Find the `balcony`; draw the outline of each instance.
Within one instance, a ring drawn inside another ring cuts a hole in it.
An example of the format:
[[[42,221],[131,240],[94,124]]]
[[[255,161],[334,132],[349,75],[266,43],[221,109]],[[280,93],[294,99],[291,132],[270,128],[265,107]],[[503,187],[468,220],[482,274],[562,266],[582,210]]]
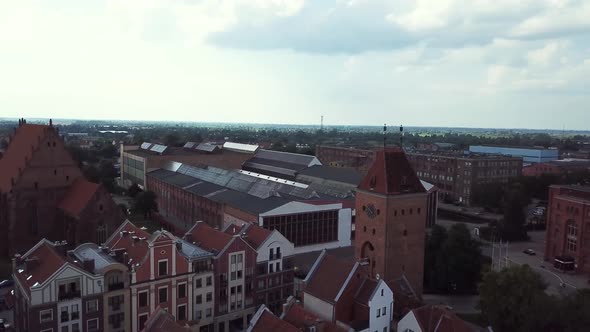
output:
[[[58,300],[61,301],[69,300],[82,297],[81,296],[81,292],[79,291],[72,291],[68,292],[59,292],[58,296]]]

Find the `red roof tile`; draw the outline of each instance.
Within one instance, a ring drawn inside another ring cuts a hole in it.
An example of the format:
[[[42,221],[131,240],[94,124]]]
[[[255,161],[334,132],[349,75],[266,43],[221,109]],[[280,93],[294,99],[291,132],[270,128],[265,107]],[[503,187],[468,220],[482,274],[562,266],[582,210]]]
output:
[[[142,264],[149,253],[148,241],[146,240],[150,237],[149,233],[141,229],[129,221],[127,219],[111,236],[104,245],[108,247],[111,251],[119,249],[125,249],[128,255],[129,259],[132,259],[133,265],[137,263]],[[133,239],[134,236],[138,237],[138,241]]]
[[[252,329],[252,332],[272,332],[276,331],[287,332],[299,332],[300,330],[286,321],[280,319],[268,311],[264,311]]]
[[[46,132],[50,127],[46,125],[23,124],[16,129],[16,132],[13,136],[0,161],[0,192],[8,192],[12,187],[12,179],[17,180],[20,175],[19,169],[24,170],[26,166],[26,161],[32,159],[33,151],[37,149]]]
[[[15,274],[23,288],[30,294],[30,287],[33,287],[36,283],[41,284],[44,282],[67,262],[64,256],[57,252],[53,245],[50,241],[43,239],[34,247],[22,257],[23,263],[27,260],[33,261],[29,264],[24,264],[22,271],[19,267]]]
[[[266,229],[257,225],[253,224],[249,224],[244,232],[246,236],[245,240],[257,250],[264,242],[267,238],[271,236],[272,231]]]
[[[88,204],[99,188],[99,185],[88,181],[82,177],[76,179],[60,203],[58,207],[69,215],[76,218],[80,216],[80,214]]]
[[[412,310],[423,332],[472,332],[473,330],[462,320],[453,313],[439,306],[428,305]]]
[[[355,261],[344,261],[340,260],[334,256],[323,253],[318,259],[319,263],[314,270],[310,271],[312,274],[307,282],[305,292],[325,301],[332,303],[334,303],[337,296],[341,289],[346,286],[346,281],[351,272],[355,267]]]
[[[363,190],[370,191],[382,194],[398,194],[424,192],[426,191],[420,181],[402,150],[397,148],[387,148],[376,153],[376,159],[365,177],[360,184],[358,188]]]
[[[297,328],[301,331],[305,331],[306,328],[310,326],[322,326],[324,332],[346,332],[347,330],[333,323],[328,321],[324,321],[314,314],[304,309],[300,303],[296,303],[290,306],[290,307],[283,317],[283,320],[289,323]]]
[[[190,234],[190,241],[197,243],[197,245],[207,250],[215,250],[218,252],[222,251],[233,238],[233,236],[225,233],[221,231],[214,229],[204,222],[201,221],[196,223],[189,231],[188,234]]]
[[[190,330],[180,325],[176,322],[174,317],[169,313],[163,310],[158,306],[155,311],[151,314],[145,324],[145,328],[141,332],[186,332]]]
[[[355,296],[355,300],[362,304],[368,305],[368,303],[370,299],[378,285],[378,281],[374,279],[365,278],[359,288]]]

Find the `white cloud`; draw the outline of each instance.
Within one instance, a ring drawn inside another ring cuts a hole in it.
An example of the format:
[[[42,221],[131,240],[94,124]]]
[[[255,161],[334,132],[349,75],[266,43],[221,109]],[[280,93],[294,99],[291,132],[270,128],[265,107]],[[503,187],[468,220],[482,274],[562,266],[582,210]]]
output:
[[[535,65],[549,65],[556,56],[559,51],[567,47],[566,42],[560,42],[552,41],[548,43],[542,48],[532,50],[527,53],[527,58],[530,64]]]

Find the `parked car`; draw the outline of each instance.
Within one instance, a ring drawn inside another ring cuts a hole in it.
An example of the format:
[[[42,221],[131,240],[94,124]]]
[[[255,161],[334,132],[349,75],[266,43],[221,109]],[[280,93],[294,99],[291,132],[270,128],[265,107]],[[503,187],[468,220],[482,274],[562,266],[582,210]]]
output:
[[[529,248],[529,249],[524,250],[523,253],[527,254],[528,255],[532,255],[530,256],[536,255],[536,252],[533,250]]]

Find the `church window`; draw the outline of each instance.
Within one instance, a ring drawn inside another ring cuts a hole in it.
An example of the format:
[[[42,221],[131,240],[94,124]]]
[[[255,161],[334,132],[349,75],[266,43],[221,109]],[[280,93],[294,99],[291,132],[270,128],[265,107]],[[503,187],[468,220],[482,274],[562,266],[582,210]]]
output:
[[[103,244],[105,241],[106,243],[107,235],[107,229],[106,225],[102,222],[101,221],[96,230],[97,234],[97,243],[99,244]]]

